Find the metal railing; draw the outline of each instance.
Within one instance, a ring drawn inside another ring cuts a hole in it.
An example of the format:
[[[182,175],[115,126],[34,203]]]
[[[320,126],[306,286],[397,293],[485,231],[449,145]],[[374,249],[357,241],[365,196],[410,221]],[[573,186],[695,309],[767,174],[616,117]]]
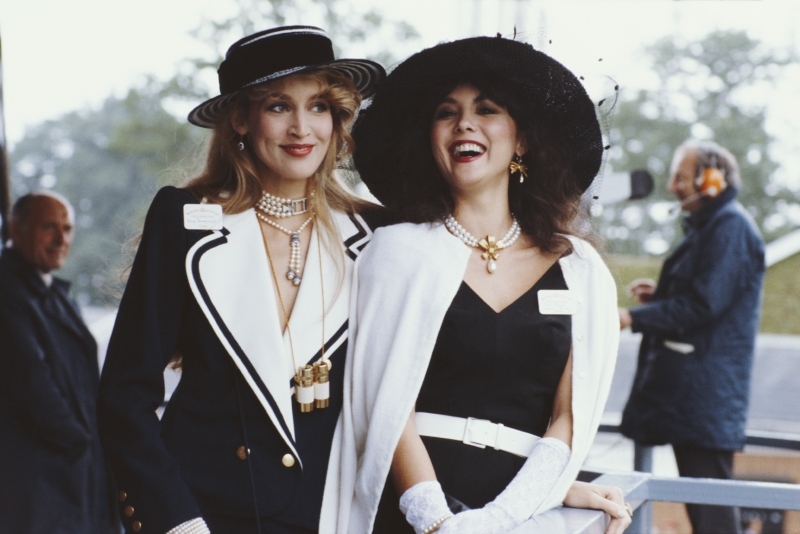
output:
[[[657,477],[646,473],[605,474],[596,479],[596,483],[620,487],[634,510],[634,524],[626,531],[630,534],[644,534],[650,531],[651,523],[641,521],[648,504],[654,501],[731,506],[742,506],[776,510],[800,510],[800,486],[792,484],[731,480]],[[557,508],[533,518],[513,531],[512,534],[529,534],[549,532],[576,534],[604,534],[608,519],[606,515],[597,511],[563,508]]]
[[[634,456],[635,472],[598,474],[595,483],[620,487],[634,511],[633,522],[626,532],[630,534],[648,534],[652,528],[652,502],[656,501],[682,503],[733,506],[774,510],[791,510],[800,511],[800,485],[757,481],[705,479],[678,477],[659,477],[651,474],[653,448],[636,446]],[[514,530],[510,534],[532,534],[551,533],[578,534],[604,534],[608,521],[608,515],[598,511],[567,508],[554,509],[533,518]],[[800,451],[800,435],[752,430],[746,434],[746,445],[763,446],[788,450]],[[617,425],[603,424],[600,428],[601,432],[618,433]]]

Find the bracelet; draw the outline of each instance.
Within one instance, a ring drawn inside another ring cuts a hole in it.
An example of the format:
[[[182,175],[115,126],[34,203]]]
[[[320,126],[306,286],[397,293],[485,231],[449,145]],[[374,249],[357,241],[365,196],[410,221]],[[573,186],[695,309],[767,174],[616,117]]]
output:
[[[182,523],[167,532],[167,534],[211,534],[205,522],[202,518],[195,518],[195,519]]]
[[[422,531],[422,534],[432,534],[439,530],[442,524],[449,518],[453,517],[452,512],[443,516],[436,521],[431,525]]]

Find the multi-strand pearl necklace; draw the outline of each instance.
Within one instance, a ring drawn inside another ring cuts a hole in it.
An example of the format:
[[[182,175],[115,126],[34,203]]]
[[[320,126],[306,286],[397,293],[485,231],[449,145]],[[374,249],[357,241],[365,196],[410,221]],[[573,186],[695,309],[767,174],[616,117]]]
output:
[[[284,233],[290,236],[290,257],[286,276],[295,286],[299,286],[302,280],[300,266],[300,245],[301,247],[300,235],[307,225],[314,219],[313,211],[311,216],[303,222],[297,230],[292,231],[271,220],[259,211],[261,207],[257,205],[256,215],[262,221]]]
[[[297,199],[288,199],[277,197],[265,191],[257,204],[258,209],[271,216],[277,218],[283,218],[308,212],[308,197]]]
[[[449,215],[445,221],[446,228],[455,236],[468,246],[481,249],[484,251],[481,257],[487,261],[487,270],[490,274],[494,273],[497,267],[497,261],[499,257],[499,250],[509,247],[517,240],[521,233],[521,229],[515,217],[512,216],[512,225],[501,240],[497,241],[494,236],[488,235],[484,238],[478,239],[460,225],[452,215]]]

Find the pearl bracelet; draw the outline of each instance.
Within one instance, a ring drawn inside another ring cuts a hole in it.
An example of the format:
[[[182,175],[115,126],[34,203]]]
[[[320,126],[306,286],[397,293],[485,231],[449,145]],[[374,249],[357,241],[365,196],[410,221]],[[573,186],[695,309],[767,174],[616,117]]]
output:
[[[431,525],[422,531],[422,534],[432,534],[437,531],[438,531],[442,524],[449,518],[453,517],[452,512],[443,516],[436,521]]]
[[[179,525],[168,531],[166,534],[210,534],[210,530],[205,522],[202,518],[196,518]]]

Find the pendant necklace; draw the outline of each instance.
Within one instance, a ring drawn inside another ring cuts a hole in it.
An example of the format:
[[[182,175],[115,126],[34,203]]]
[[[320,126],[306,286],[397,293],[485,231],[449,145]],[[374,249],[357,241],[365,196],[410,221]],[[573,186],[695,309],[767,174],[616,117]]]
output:
[[[494,273],[497,267],[497,261],[499,257],[499,250],[509,247],[517,240],[521,233],[521,229],[515,217],[512,214],[512,222],[511,226],[504,236],[498,241],[494,236],[488,235],[480,240],[475,237],[459,224],[451,213],[446,219],[445,224],[446,228],[456,237],[468,246],[481,249],[484,251],[481,256],[487,263],[486,267],[490,275]]]
[[[325,357],[325,305],[321,250],[321,246],[318,239],[318,252],[320,264],[320,284],[322,295],[321,299],[322,305],[322,336],[321,359],[312,365],[297,366],[290,323],[290,315],[287,311],[283,300],[277,276],[266,237],[262,231],[262,237],[265,247],[273,280],[289,337],[292,364],[294,368],[295,396],[302,414],[310,412],[315,408],[328,408],[330,396],[329,385],[329,374],[332,367],[330,360]]]
[[[260,212],[260,206],[255,213],[260,220],[286,234],[290,237],[290,257],[286,276],[295,286],[299,286],[302,281],[300,267],[300,250],[301,244],[300,235],[307,225],[310,224],[314,217],[313,212],[311,216],[303,222],[297,230],[292,231],[273,221]]]

